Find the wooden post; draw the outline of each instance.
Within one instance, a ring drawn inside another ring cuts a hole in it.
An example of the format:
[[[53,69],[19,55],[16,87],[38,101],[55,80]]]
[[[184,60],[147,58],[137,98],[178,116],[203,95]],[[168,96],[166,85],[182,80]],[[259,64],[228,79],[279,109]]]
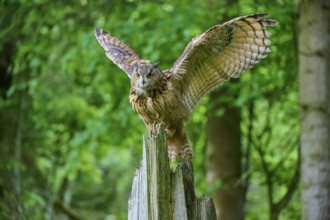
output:
[[[195,195],[194,186],[193,167],[190,159],[183,163],[179,164],[175,170],[171,170],[167,152],[166,137],[162,125],[156,125],[157,134],[150,134],[146,139],[144,136],[143,149],[143,158],[141,162],[141,166],[136,172],[133,182],[131,195],[129,201],[128,220],[186,220],[190,219],[203,220],[216,220],[216,215],[213,200],[209,197],[205,196],[201,198],[197,199]]]

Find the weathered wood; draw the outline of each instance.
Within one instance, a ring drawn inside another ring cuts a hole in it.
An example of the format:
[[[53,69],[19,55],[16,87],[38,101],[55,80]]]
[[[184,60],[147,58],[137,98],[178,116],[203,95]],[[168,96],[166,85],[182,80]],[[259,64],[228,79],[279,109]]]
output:
[[[189,207],[194,206],[194,200],[191,199],[191,196],[194,196],[194,194],[195,193],[191,194],[190,193],[186,194],[187,187],[187,183],[184,178],[187,173],[187,172],[184,173],[183,169],[182,169],[184,165],[180,164],[177,168],[175,172],[172,173],[173,199],[174,197],[173,204],[173,208],[175,219],[180,219],[185,220],[190,219],[195,214],[190,211],[193,210]]]
[[[174,172],[170,168],[170,164],[167,151],[166,138],[163,127],[157,125],[156,129],[159,134],[151,134],[146,138],[144,138],[143,151],[143,157],[140,168],[136,172],[133,182],[131,195],[129,201],[128,220],[144,220],[148,219],[153,220],[191,220],[189,219],[203,220],[216,219],[216,216],[213,201],[210,197],[204,197],[196,199],[194,188],[193,167],[190,159],[178,165]]]
[[[196,219],[205,220],[216,220],[217,218],[214,204],[213,200],[209,197],[208,196],[204,196],[200,198],[199,198],[197,202],[198,204],[198,218]]]
[[[150,133],[147,139],[144,138],[144,143],[146,155],[147,179],[148,205],[149,219],[172,219],[171,196],[171,185],[170,168],[166,146],[166,140],[164,131],[159,132],[161,128],[157,127],[158,133],[157,137]]]
[[[128,219],[132,219],[130,220],[137,219],[149,219],[148,215],[147,200],[147,177],[146,164],[145,147],[143,147],[143,160],[141,161],[141,165],[139,169],[136,171],[135,176],[133,180],[131,195],[128,204],[128,208],[129,210],[128,215]]]

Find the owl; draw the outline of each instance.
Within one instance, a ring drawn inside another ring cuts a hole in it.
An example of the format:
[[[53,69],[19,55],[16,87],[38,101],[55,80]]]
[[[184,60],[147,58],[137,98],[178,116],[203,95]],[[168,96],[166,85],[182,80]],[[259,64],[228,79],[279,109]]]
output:
[[[212,27],[205,32],[193,38],[171,68],[166,70],[161,70],[157,63],[152,63],[148,60],[143,59],[126,44],[103,30],[95,29],[95,35],[98,41],[104,49],[108,58],[122,69],[130,79],[131,88],[129,94],[129,100],[134,111],[138,113],[150,131],[155,132],[154,124],[163,123],[167,139],[168,153],[170,160],[175,161],[177,157],[188,159],[194,158],[193,149],[184,124],[190,113],[201,98],[213,89],[231,78],[237,78],[246,70],[254,66],[270,52],[269,46],[271,42],[269,38],[270,34],[266,27],[277,25],[277,21],[268,18],[267,14],[260,13],[239,17],[222,24],[218,24]]]

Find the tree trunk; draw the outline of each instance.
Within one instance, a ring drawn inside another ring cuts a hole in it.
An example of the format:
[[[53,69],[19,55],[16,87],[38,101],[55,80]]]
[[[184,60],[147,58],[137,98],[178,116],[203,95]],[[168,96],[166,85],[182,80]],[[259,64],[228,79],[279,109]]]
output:
[[[302,197],[302,219],[310,220],[315,219],[330,219],[330,72],[330,2],[325,0],[317,0],[313,1],[307,0],[301,0],[300,5],[300,12],[299,25],[300,29],[299,40],[299,66],[301,119],[301,133],[300,137],[301,145],[301,155],[302,161],[301,165]]]
[[[156,125],[157,134],[151,134],[146,138],[144,138],[143,151],[143,157],[141,162],[141,166],[137,171],[133,180],[131,196],[129,200],[128,217],[129,220],[137,220],[141,219],[150,220],[188,220],[192,219],[197,220],[216,220],[216,215],[213,201],[210,197],[204,196],[200,198],[196,198],[195,194],[194,185],[193,167],[191,161],[187,160],[183,163],[179,164],[175,170],[171,170],[169,161],[165,135],[163,126]]]
[[[220,181],[220,188],[216,190],[214,200],[218,219],[225,220],[237,220],[244,219],[244,190],[239,182],[241,174],[241,154],[241,145],[240,114],[240,109],[227,102],[219,103],[219,97],[225,95],[229,95],[228,90],[224,87],[220,87],[220,88],[210,93],[209,106],[212,106],[210,113],[207,120],[207,143],[209,167],[208,172],[208,182]],[[238,2],[237,0],[227,0],[225,5],[229,8],[234,8]],[[236,90],[230,93],[230,97],[237,97],[240,90]],[[227,21],[230,17],[228,13],[224,13],[222,21]],[[224,114],[218,117],[216,112],[224,109]],[[236,83],[239,81],[235,79],[229,83]]]
[[[217,212],[218,219],[230,220],[232,219],[237,220],[244,219],[243,208],[243,189],[239,183],[241,171],[241,152],[240,109],[228,103],[213,104],[217,102],[218,98],[228,93],[224,87],[221,87],[220,89],[210,94],[210,105],[213,105],[207,121],[207,126],[209,167],[208,176],[209,181],[213,181],[220,180],[221,186],[216,192],[214,199]],[[215,113],[221,109],[224,109],[224,114],[220,117]],[[238,96],[234,94],[229,94],[232,96]]]

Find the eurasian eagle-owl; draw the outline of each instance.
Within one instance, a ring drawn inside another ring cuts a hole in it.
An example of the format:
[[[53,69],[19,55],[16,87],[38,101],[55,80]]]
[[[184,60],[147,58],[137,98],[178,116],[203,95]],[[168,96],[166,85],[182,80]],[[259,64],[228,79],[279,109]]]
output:
[[[222,24],[218,24],[212,27],[205,32],[193,38],[170,70],[159,70],[158,63],[152,64],[147,60],[142,59],[126,44],[102,30],[95,29],[96,38],[105,50],[107,57],[120,67],[128,76],[131,80],[131,86],[129,100],[133,108],[144,121],[149,130],[153,131],[155,123],[163,123],[167,138],[169,158],[174,161],[177,156],[191,159],[194,154],[184,124],[197,102],[212,89],[230,78],[236,78],[247,69],[251,68],[270,52],[269,45],[271,44],[267,27],[276,25],[277,21],[269,19],[267,14],[254,14],[246,16],[239,17]]]

